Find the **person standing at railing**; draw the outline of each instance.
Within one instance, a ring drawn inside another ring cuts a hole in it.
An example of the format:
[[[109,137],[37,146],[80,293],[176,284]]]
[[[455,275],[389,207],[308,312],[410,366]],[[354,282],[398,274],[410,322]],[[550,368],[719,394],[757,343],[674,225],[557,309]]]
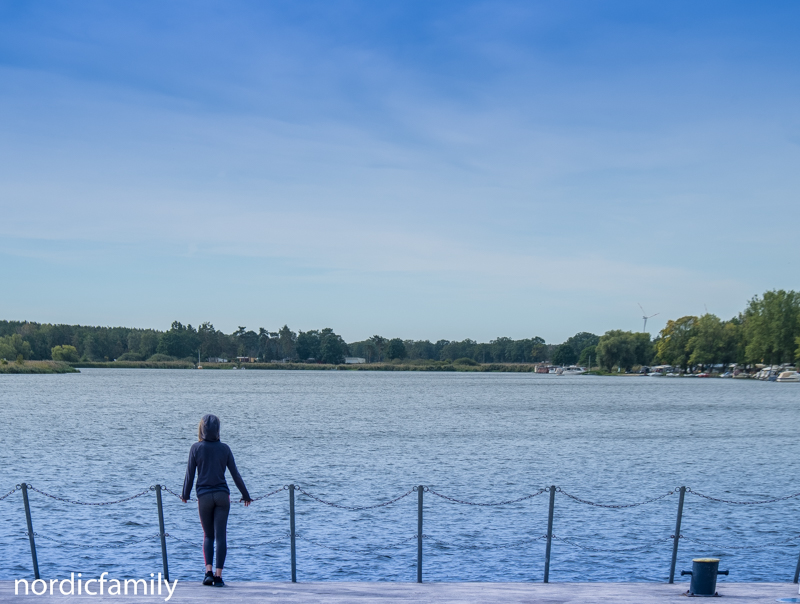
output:
[[[225,471],[228,470],[241,494],[245,506],[249,506],[252,500],[238,471],[230,447],[220,441],[220,420],[216,415],[208,414],[203,416],[198,427],[198,441],[191,446],[181,499],[185,504],[190,498],[196,472],[197,480],[196,492],[200,519],[204,534],[203,549],[206,573],[203,581],[203,585],[223,586],[222,573],[227,551],[226,531],[230,505],[230,493],[225,477]],[[212,572],[215,542],[217,552],[216,571]]]

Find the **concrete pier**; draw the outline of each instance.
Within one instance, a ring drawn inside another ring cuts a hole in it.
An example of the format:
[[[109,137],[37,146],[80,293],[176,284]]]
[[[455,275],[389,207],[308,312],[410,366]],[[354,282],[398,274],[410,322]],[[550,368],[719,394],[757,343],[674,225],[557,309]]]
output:
[[[688,587],[687,581],[671,585],[663,583],[430,583],[425,584],[376,582],[268,583],[262,582],[232,583],[223,588],[205,587],[198,582],[179,581],[169,604],[185,604],[201,602],[235,603],[242,602],[281,604],[379,604],[412,603],[432,604],[479,603],[515,604],[530,603],[555,604],[601,603],[626,604],[686,604],[690,601],[683,595]],[[32,602],[43,604],[68,603],[73,604],[106,603],[123,600],[153,604],[165,601],[166,591],[160,595],[94,596],[84,595],[64,596],[59,594],[56,585],[56,595],[14,595],[14,581],[0,581],[0,604]],[[798,586],[790,583],[734,583],[720,582],[717,589],[723,600],[743,604],[774,602],[779,598],[799,597]],[[41,582],[37,588],[41,592]]]

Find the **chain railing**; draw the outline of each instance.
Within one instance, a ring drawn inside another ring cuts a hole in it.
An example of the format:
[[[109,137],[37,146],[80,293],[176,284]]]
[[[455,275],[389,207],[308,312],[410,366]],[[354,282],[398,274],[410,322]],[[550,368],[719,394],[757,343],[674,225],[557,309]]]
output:
[[[410,495],[417,490],[415,487],[400,495],[390,500],[376,504],[364,506],[351,506],[343,505],[326,501],[310,493],[299,486],[295,484],[294,489],[306,496],[317,502],[334,508],[352,511],[359,511],[375,509],[388,506],[393,504]]]
[[[695,491],[688,487],[686,487],[686,492],[705,499],[717,502],[735,505],[757,505],[775,503],[800,497],[800,493],[797,493],[781,497],[763,500],[751,501],[741,501],[724,499],[710,496]]]
[[[626,504],[603,504],[590,501],[580,498],[565,491],[557,486],[556,491],[573,500],[586,505],[603,508],[616,509],[631,508],[641,506],[661,500],[674,494],[673,490],[659,496],[638,502]]]
[[[595,502],[567,492],[555,485],[539,489],[523,496],[492,502],[471,501],[443,494],[425,485],[416,486],[386,501],[367,505],[347,505],[326,500],[295,484],[288,484],[251,499],[254,504],[288,490],[289,498],[289,530],[280,536],[258,544],[237,544],[233,546],[254,549],[289,540],[291,549],[291,580],[296,582],[296,540],[303,541],[313,546],[337,552],[353,554],[368,554],[401,548],[413,540],[417,542],[417,581],[422,583],[422,564],[423,542],[427,542],[439,549],[447,549],[480,551],[518,548],[546,541],[544,582],[548,581],[552,545],[553,541],[588,552],[601,553],[627,553],[646,551],[672,541],[673,549],[669,583],[673,582],[677,554],[680,541],[720,551],[761,549],[767,547],[795,546],[800,539],[800,533],[783,540],[753,545],[719,545],[683,536],[681,526],[685,492],[705,500],[732,505],[754,505],[771,504],[799,498],[800,493],[754,501],[731,500],[707,495],[685,487],[679,487],[663,494],[636,502],[616,504]],[[52,494],[26,483],[20,483],[0,497],[0,501],[10,501],[15,492],[21,492],[26,515],[27,529],[23,534],[29,538],[35,579],[40,579],[35,542],[36,538],[62,546],[98,549],[104,547],[122,548],[160,539],[165,578],[169,581],[166,538],[198,548],[199,543],[168,533],[165,529],[161,494],[163,490],[181,500],[180,494],[163,485],[158,484],[123,498],[107,501],[84,501]],[[34,532],[28,493],[33,492],[53,500],[74,505],[98,507],[125,503],[155,492],[160,532],[140,538],[113,543],[78,544]],[[559,494],[572,501],[589,506],[607,509],[627,509],[661,501],[675,494],[680,494],[675,534],[624,548],[606,548],[587,544],[577,537],[557,535],[553,532],[555,498]],[[502,543],[452,542],[423,533],[423,499],[426,492],[450,504],[483,507],[500,507],[529,501],[545,493],[549,494],[547,534]],[[327,544],[297,532],[295,528],[295,492],[313,501],[339,510],[363,512],[385,508],[417,493],[417,533],[394,543],[353,547]],[[800,556],[794,574],[794,584],[800,577]]]
[[[105,543],[101,544],[95,543],[90,544],[78,543],[56,539],[36,532],[32,533],[34,537],[43,539],[55,543],[64,547],[79,547],[82,549],[99,549],[107,546],[117,548],[133,545],[159,538],[161,534],[157,533],[143,538],[123,542],[113,543]],[[24,531],[25,536],[30,536],[29,531]]]
[[[239,547],[250,549],[260,548],[264,546],[284,541],[290,537],[290,532],[287,531],[284,535],[258,544],[244,544],[238,543],[233,546],[234,548]],[[202,543],[199,543],[178,537],[166,532],[164,536],[179,542],[198,548],[202,548]]]
[[[344,553],[367,554],[380,551],[395,549],[401,547],[410,541],[415,540],[419,537],[414,535],[400,541],[388,544],[375,546],[371,546],[360,548],[350,548],[327,545],[312,539],[302,534],[296,533],[295,537],[321,548]]]
[[[496,502],[473,502],[454,498],[437,492],[432,489],[428,489],[428,492],[451,503],[474,506],[489,507],[504,506],[528,500],[538,496],[548,491],[548,488],[543,488],[531,494],[514,499]]]
[[[512,549],[538,542],[547,538],[547,535],[520,540],[511,543],[489,544],[462,544],[450,542],[436,538],[432,536],[423,534],[422,538],[443,547],[461,550],[481,550]]]
[[[66,503],[87,506],[102,506],[113,505],[129,501],[141,497],[150,493],[154,487],[149,487],[140,492],[128,497],[112,501],[96,502],[88,502],[73,500],[48,493],[34,487],[30,484],[26,484],[28,490],[33,491],[50,498]]]
[[[0,496],[0,501],[1,501],[7,498],[19,490],[20,490],[20,485],[16,485],[15,487],[2,496]]]
[[[552,534],[552,539],[565,543],[583,550],[600,553],[621,553],[648,550],[673,540],[675,536],[666,537],[636,546],[628,548],[600,548],[583,544],[571,537],[563,537]]]
[[[793,545],[800,537],[800,535],[796,535],[786,540],[752,545],[741,545],[737,546],[729,545],[721,545],[710,543],[692,538],[688,538],[683,535],[680,535],[680,539],[686,542],[701,545],[712,548],[719,551],[734,550],[742,550],[761,549],[767,547],[777,547],[789,545]]]

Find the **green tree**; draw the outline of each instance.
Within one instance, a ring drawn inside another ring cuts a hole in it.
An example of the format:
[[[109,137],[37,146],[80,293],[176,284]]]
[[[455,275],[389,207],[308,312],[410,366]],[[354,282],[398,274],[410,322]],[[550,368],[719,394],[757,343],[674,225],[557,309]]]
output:
[[[557,347],[552,356],[551,362],[555,365],[572,365],[577,361],[578,357],[574,349],[570,344],[565,342]]]
[[[610,330],[600,337],[597,347],[598,363],[609,372],[615,365],[621,368],[630,369],[633,365],[635,361],[635,354],[633,345],[632,332],[627,332],[620,330]]]
[[[730,363],[736,361],[739,335],[739,321],[723,321],[711,314],[705,314],[696,321],[692,334],[687,343],[687,348],[690,353],[688,365],[701,365],[705,366]]]
[[[580,332],[567,339],[565,343],[569,345],[573,348],[577,359],[579,359],[584,349],[588,347],[595,347],[599,341],[599,336],[588,332]]]
[[[325,328],[320,333],[320,357],[323,363],[334,364],[339,364],[344,363],[344,358],[349,352],[347,345],[341,337],[333,332],[331,328]]]
[[[370,362],[381,362],[383,354],[383,350],[386,344],[386,338],[378,335],[373,335],[368,341],[371,345],[370,353],[374,351],[374,357],[369,359]]]
[[[548,347],[543,338],[536,336],[530,340],[529,348],[530,352],[528,361],[533,363],[545,361],[547,357]]]
[[[691,354],[690,341],[696,334],[696,324],[699,319],[695,316],[685,316],[675,320],[669,320],[660,333],[660,338],[657,345],[657,359],[664,364],[681,367],[685,371],[688,367]]]
[[[15,359],[20,355],[25,359],[31,359],[33,351],[31,345],[18,334],[14,334],[9,336],[0,337],[0,358],[4,358],[8,360]]]
[[[319,332],[316,330],[304,331],[300,330],[298,334],[296,345],[297,355],[301,361],[307,361],[311,359],[319,360],[320,352]]]
[[[199,339],[196,331],[191,325],[183,326],[179,321],[174,321],[170,330],[164,333],[159,340],[156,353],[172,356],[178,358],[196,357],[199,346]]]
[[[588,367],[590,370],[592,361],[596,362],[597,358],[596,345],[586,346],[581,352],[578,361],[578,365]],[[599,336],[598,339],[599,342]]]
[[[388,342],[387,351],[387,355],[389,359],[403,359],[407,358],[408,354],[406,347],[403,341],[399,338],[393,338]]]
[[[598,364],[610,372],[614,364],[625,370],[629,370],[635,365],[646,365],[650,363],[653,352],[649,334],[618,330],[612,330],[600,337],[596,350]]]
[[[296,358],[298,354],[296,348],[297,335],[285,324],[278,332],[278,345],[283,359],[292,359]]]
[[[77,350],[74,346],[68,345],[54,346],[51,351],[52,360],[68,362],[78,362],[80,358]]]
[[[796,347],[796,338],[800,337],[800,293],[792,291],[777,290],[765,292],[762,297],[753,297],[743,315],[743,333],[745,341],[745,359],[747,363],[777,364],[790,362],[794,359]]]

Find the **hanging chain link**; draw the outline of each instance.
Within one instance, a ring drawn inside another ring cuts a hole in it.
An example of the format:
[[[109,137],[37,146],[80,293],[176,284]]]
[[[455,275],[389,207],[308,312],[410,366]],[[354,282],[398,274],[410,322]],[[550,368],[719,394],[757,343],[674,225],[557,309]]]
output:
[[[202,547],[202,544],[198,545],[198,543],[178,537],[169,533],[165,533],[164,536],[183,543],[190,545],[194,547]]]
[[[18,490],[20,490],[21,485],[16,485],[13,489],[4,495],[0,496],[0,500],[4,500]]]
[[[58,544],[63,546],[72,547],[78,547],[92,549],[97,549],[105,547],[111,547],[113,548],[124,547],[155,539],[160,537],[159,533],[135,540],[124,542],[104,544],[80,544],[63,541],[44,535],[34,532],[33,535],[35,538],[44,539]],[[27,531],[23,531],[27,537],[31,534]]]
[[[264,499],[286,490],[288,490],[288,484],[281,487],[264,495],[252,498],[251,501],[252,502]]]
[[[547,538],[547,535],[526,539],[510,543],[490,545],[480,544],[460,544],[444,541],[428,535],[423,534],[422,538],[442,546],[463,550],[487,550],[512,548],[540,541]]]
[[[279,537],[263,542],[259,544],[252,545],[242,544],[234,544],[234,548],[238,546],[243,547],[247,549],[252,549],[261,547],[265,545],[271,544],[283,541],[291,537],[291,532],[287,531],[286,533]]]
[[[646,550],[669,541],[674,540],[674,536],[661,538],[649,543],[643,544],[629,548],[597,548],[584,545],[570,538],[553,535],[552,538],[584,550],[595,552],[621,553],[628,552]]]
[[[249,549],[258,548],[262,546],[279,542],[287,539],[292,535],[288,530],[284,535],[258,544],[253,544],[251,545],[234,543],[232,546],[234,548],[241,547]],[[202,547],[202,543],[199,544],[195,542],[178,537],[165,532],[165,536],[180,542],[196,547]]]
[[[724,503],[738,505],[749,505],[768,504],[800,497],[800,493],[797,493],[781,497],[766,500],[752,501],[744,501],[728,500],[714,497],[703,494],[686,487],[686,492],[708,500]]]
[[[349,553],[371,553],[382,550],[395,549],[405,544],[410,541],[417,539],[417,535],[415,535],[394,543],[381,546],[372,546],[357,549],[331,546],[313,540],[300,534],[296,533],[295,538],[301,539],[319,547],[333,551]]]
[[[587,505],[604,508],[620,509],[625,508],[630,508],[652,503],[673,495],[676,491],[670,491],[660,496],[639,502],[628,504],[602,504],[582,499],[563,490],[557,486],[556,491],[576,501]]]
[[[447,496],[430,489],[428,489],[431,494],[453,503],[476,506],[487,507],[508,505],[534,498],[548,491],[548,488],[543,488],[536,492],[516,499],[497,502],[486,503],[466,501],[467,500],[461,500]]]
[[[388,506],[408,496],[417,490],[417,486],[391,500],[377,504],[366,506],[347,506],[334,503],[323,500],[295,485],[295,490],[318,502],[335,508],[353,511],[368,510]]]
[[[183,500],[181,495],[173,491],[165,485],[161,485],[162,490],[167,492],[173,495],[182,501],[184,501]],[[196,500],[197,499],[191,498],[187,500],[187,502],[192,501],[198,501]]]
[[[700,545],[713,548],[720,550],[742,550],[757,549],[774,546],[783,546],[792,544],[800,538],[799,534],[783,541],[772,542],[755,545],[737,546],[723,546],[685,537],[684,535],[680,535],[680,539],[690,543],[694,543]]]
[[[72,500],[58,496],[53,495],[38,489],[27,483],[27,488],[45,496],[62,502],[79,505],[90,506],[101,506],[117,504],[135,499],[143,496],[149,493],[155,487],[149,487],[141,492],[131,496],[117,500],[102,502],[85,502],[76,500]]]
[[[268,498],[269,497],[288,489],[288,485],[285,485],[273,491],[261,496],[255,497],[250,500],[252,502]],[[165,485],[161,485],[162,490],[166,491],[182,501],[182,495],[177,493],[166,486]],[[193,502],[198,500],[195,498],[191,498],[186,500],[187,502],[191,501]]]

